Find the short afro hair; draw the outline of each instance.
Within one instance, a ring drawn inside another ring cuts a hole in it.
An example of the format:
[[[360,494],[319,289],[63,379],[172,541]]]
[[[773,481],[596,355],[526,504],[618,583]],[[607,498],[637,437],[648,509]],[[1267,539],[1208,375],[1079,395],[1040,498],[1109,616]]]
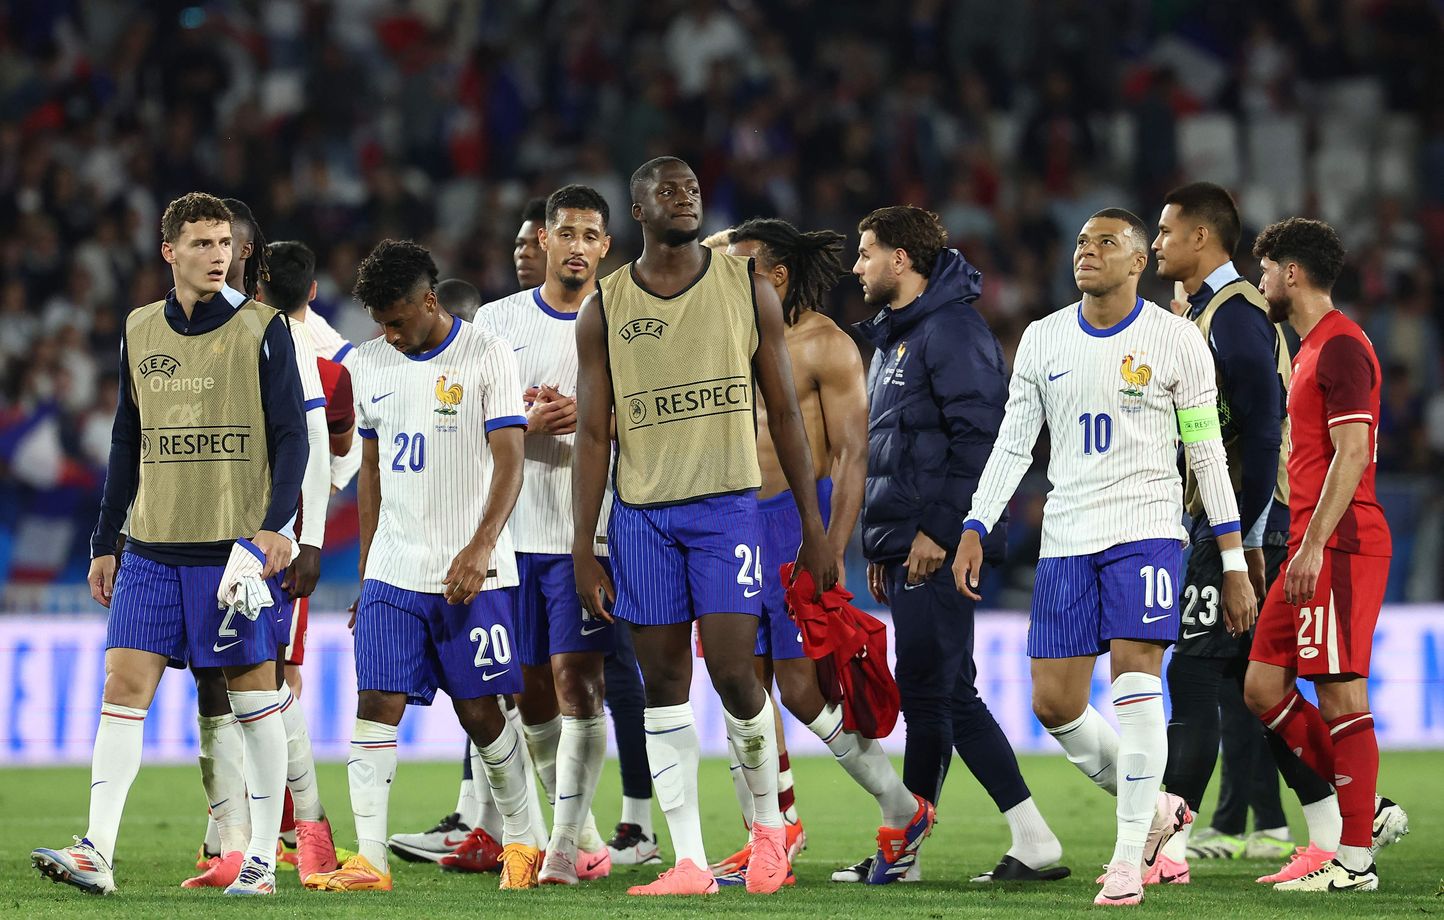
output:
[[[446,312],[469,322],[473,320],[475,315],[482,305],[482,297],[480,291],[471,283],[462,279],[450,278],[440,281],[436,288],[437,301]]]
[[[533,222],[541,225],[545,222],[547,210],[545,198],[536,197],[528,200],[524,206],[521,215],[521,223]]]
[[[315,277],[316,256],[305,244],[298,241],[277,241],[267,245],[267,260],[270,272],[265,285],[270,305],[286,312],[294,311],[306,305],[309,292]]]
[[[368,310],[384,311],[413,293],[423,282],[429,290],[435,291],[439,276],[438,269],[428,249],[413,241],[386,239],[379,243],[359,265],[353,295]]]
[[[1325,222],[1303,218],[1293,217],[1271,224],[1260,233],[1253,247],[1253,255],[1261,260],[1266,258],[1278,263],[1296,263],[1301,266],[1314,286],[1326,292],[1331,290],[1343,267],[1346,251],[1335,230]]]
[[[857,226],[859,234],[872,230],[880,245],[889,249],[901,249],[907,252],[912,262],[913,269],[925,278],[930,276],[938,255],[948,246],[948,234],[937,213],[910,205],[900,205],[877,209],[862,219]]]
[[[690,165],[680,158],[672,156],[660,156],[646,162],[635,171],[629,182],[629,191],[633,203],[637,203],[641,196],[641,190],[649,182],[653,181],[661,169],[666,166],[676,164],[691,171]]]
[[[218,221],[230,224],[234,219],[234,215],[218,197],[202,192],[190,192],[171,202],[164,211],[161,221],[161,232],[163,241],[174,244],[178,240],[184,224],[203,221]]]
[[[1216,237],[1227,255],[1233,257],[1242,233],[1241,219],[1237,205],[1232,196],[1223,186],[1209,182],[1193,182],[1174,189],[1164,197],[1164,205],[1176,205],[1184,216],[1208,227]]]
[[[595,211],[601,216],[602,230],[606,230],[609,220],[609,207],[604,197],[596,190],[588,186],[577,184],[569,184],[556,190],[545,201],[545,220],[548,225],[553,224],[560,210],[565,208]]]

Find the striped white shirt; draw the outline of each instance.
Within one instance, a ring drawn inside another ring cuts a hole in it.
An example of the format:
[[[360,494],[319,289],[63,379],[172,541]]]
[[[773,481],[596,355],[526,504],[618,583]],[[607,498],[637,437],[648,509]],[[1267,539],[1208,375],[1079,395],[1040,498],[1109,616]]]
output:
[[[1031,463],[1033,446],[1044,423],[1049,426],[1051,443],[1048,476],[1052,485],[1044,509],[1041,557],[1082,556],[1124,543],[1153,538],[1187,539],[1182,523],[1182,481],[1177,465],[1178,409],[1216,406],[1215,368],[1209,349],[1191,322],[1140,298],[1132,314],[1114,326],[1100,331],[1088,324],[1078,303],[1029,325],[1017,350],[1004,421],[976,491],[969,519],[991,529]],[[1189,463],[1198,474],[1206,508],[1217,532],[1238,531],[1238,515],[1220,439],[1188,445]]]
[[[575,314],[554,310],[542,299],[540,287],[519,292],[483,306],[476,314],[475,322],[511,344],[516,359],[522,387],[550,385],[564,395],[576,396],[578,364],[575,330]],[[527,435],[524,480],[513,518],[513,537],[517,552],[561,554],[570,553],[573,539],[572,480],[575,435]],[[610,489],[606,490],[597,534],[605,535],[612,498]],[[605,541],[595,544],[600,555],[605,551]]]
[[[351,366],[350,362],[354,348],[351,342],[340,335],[318,311],[308,306],[304,322],[311,334],[317,355],[344,365],[350,370]]]
[[[381,495],[378,526],[369,549],[364,577],[418,592],[443,593],[443,582],[454,556],[471,540],[482,518],[491,483],[491,457],[486,434],[499,428],[526,424],[512,347],[487,331],[456,319],[444,343],[421,356],[406,356],[378,337],[357,347],[352,372],[357,408],[357,434],[378,441]],[[497,573],[484,582],[483,590],[517,585],[518,579],[509,526],[499,537],[489,566]]]

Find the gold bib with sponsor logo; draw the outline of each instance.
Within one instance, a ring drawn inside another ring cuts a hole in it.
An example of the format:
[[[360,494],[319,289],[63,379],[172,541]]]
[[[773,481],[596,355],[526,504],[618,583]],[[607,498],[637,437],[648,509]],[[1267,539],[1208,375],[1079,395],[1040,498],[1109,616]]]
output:
[[[165,318],[164,300],[133,310],[126,322],[126,349],[133,398],[140,414],[141,444],[138,485],[129,521],[129,533],[145,543],[209,543],[253,536],[259,529],[270,500],[270,475],[264,414],[259,389],[259,361],[265,328],[278,311],[248,299],[226,323],[211,332],[185,336],[174,331]]]
[[[1216,313],[1225,302],[1234,296],[1241,295],[1251,304],[1267,314],[1269,304],[1257,287],[1242,277],[1221,286],[1193,321],[1207,342],[1210,338],[1211,328]],[[1276,482],[1273,498],[1275,503],[1287,507],[1289,492],[1287,474],[1289,423],[1286,414],[1281,420],[1281,441]],[[1275,323],[1275,365],[1282,389],[1286,393],[1291,380],[1292,364],[1287,345],[1281,329]],[[1228,467],[1234,491],[1238,493],[1242,488],[1242,460],[1238,434],[1236,430],[1225,442]],[[1203,502],[1196,476],[1190,466],[1185,472],[1185,507],[1190,515],[1196,517],[1204,513]],[[1227,419],[1230,411],[1219,384],[1219,413],[1221,421]],[[1245,521],[1241,523],[1245,531],[1254,523]]]
[[[617,498],[635,507],[682,503],[715,495],[757,490],[761,483],[756,448],[755,396],[752,359],[760,341],[749,260],[709,251],[709,261],[696,281],[669,298],[655,295],[638,284],[630,263],[601,280],[598,291],[606,330],[619,448],[615,477]]]

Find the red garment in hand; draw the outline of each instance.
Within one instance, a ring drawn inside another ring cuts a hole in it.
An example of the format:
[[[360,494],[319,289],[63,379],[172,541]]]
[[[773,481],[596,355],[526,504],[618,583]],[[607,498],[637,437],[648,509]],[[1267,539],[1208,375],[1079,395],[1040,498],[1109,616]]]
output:
[[[782,583],[787,585],[785,597],[789,612],[801,632],[804,652],[817,663],[819,687],[827,703],[842,705],[844,728],[874,739],[885,737],[892,732],[900,711],[900,693],[887,662],[887,631],[884,623],[851,605],[853,595],[838,583],[814,601],[815,580],[804,568],[793,582],[793,562],[781,566]]]

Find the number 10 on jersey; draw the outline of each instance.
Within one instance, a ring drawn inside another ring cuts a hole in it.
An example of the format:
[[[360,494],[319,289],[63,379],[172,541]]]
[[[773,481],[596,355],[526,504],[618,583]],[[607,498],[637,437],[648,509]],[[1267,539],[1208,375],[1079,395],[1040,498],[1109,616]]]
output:
[[[1112,433],[1112,418],[1106,413],[1083,413],[1078,420],[1083,432],[1083,453],[1087,455],[1107,453],[1111,445]]]

